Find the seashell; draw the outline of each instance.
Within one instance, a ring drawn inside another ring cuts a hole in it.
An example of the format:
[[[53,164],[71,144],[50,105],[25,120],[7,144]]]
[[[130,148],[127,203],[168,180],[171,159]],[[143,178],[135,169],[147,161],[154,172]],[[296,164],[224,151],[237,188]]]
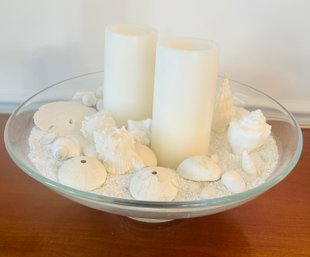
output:
[[[216,98],[215,103],[213,114],[212,127],[213,130],[218,133],[224,133],[227,128],[234,114],[233,103],[231,92],[231,91],[228,78],[225,76],[224,80],[221,87],[220,88]]]
[[[138,121],[128,120],[127,125],[128,131],[132,133],[137,143],[145,144],[146,145],[150,145],[151,127],[152,120],[150,119],[146,119],[144,120]]]
[[[142,159],[145,166],[157,166],[157,159],[155,154],[148,146],[141,144],[136,144],[135,147],[135,149],[137,153],[141,158]]]
[[[242,155],[242,169],[247,173],[251,175],[255,175],[254,176],[258,175],[256,167],[255,167],[253,162],[249,154],[247,153],[249,152],[244,151]]]
[[[34,117],[34,122],[36,126],[40,129],[51,133],[55,133],[56,136],[64,136],[75,133],[79,132],[83,118],[87,116],[91,115],[97,111],[92,108],[86,106],[79,102],[73,101],[60,101],[46,104],[42,106],[35,112]]]
[[[82,122],[82,124],[81,131],[85,138],[86,138],[90,141],[94,141],[94,132],[104,130],[108,128],[116,127],[116,124],[114,120],[111,115],[107,112],[102,110],[90,116],[86,116]]]
[[[206,156],[193,156],[181,162],[181,163],[177,168],[177,173],[182,177],[189,180],[196,181],[214,181],[220,179],[221,175],[221,170],[217,163],[215,162],[210,158]]]
[[[86,156],[93,157],[97,157],[96,147],[95,144],[89,144],[83,147],[83,154]]]
[[[228,136],[228,140],[231,146],[234,153],[237,154],[241,154],[245,151],[250,152],[254,150],[263,145],[270,134],[271,130],[271,125],[267,124],[264,116],[259,108],[258,110],[250,112],[249,114],[241,117],[240,120],[236,120],[231,122],[230,123],[227,135]]]
[[[97,88],[96,91],[96,97],[102,99],[103,99],[103,86],[101,86]]]
[[[129,190],[133,198],[137,200],[148,201],[172,201],[176,196],[178,192],[178,183],[176,175],[174,171],[170,169],[161,167],[148,167],[140,170],[135,173],[132,178],[130,182]]]
[[[52,143],[51,148],[51,152],[53,157],[57,160],[64,160],[75,156],[79,156],[80,154],[80,146],[78,140],[73,137],[65,136],[67,137],[60,137],[58,138]]]
[[[244,180],[241,175],[237,172],[233,170],[225,171],[221,178],[221,182],[230,192],[235,193],[239,193],[245,190],[246,189],[246,185]]]
[[[79,91],[81,92],[76,92],[74,96],[73,95],[72,100],[80,100],[84,105],[89,106],[95,106],[96,104],[97,98],[94,92],[88,91]]]
[[[98,111],[104,110],[103,109],[103,100],[102,99],[98,99],[97,97],[96,108]]]
[[[60,167],[57,174],[58,180],[61,184],[81,190],[90,191],[95,189],[103,185],[106,179],[107,175],[106,169],[102,163],[98,160],[96,158],[83,156],[78,156],[71,159],[64,161]]]
[[[112,128],[106,129],[102,131],[94,131],[94,139],[96,146],[96,150],[99,159],[103,160],[105,166],[108,172],[114,174],[124,174],[132,171],[138,169],[142,168],[145,166],[141,157],[137,153],[135,147],[135,141],[132,135],[123,127],[120,129],[116,128]]]

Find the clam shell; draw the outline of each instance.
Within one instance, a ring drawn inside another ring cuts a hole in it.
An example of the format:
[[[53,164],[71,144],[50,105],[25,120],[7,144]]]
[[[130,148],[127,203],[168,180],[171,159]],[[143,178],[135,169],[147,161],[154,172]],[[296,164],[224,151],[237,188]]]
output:
[[[252,159],[248,153],[249,152],[244,151],[242,155],[242,168],[244,171],[250,175],[254,175],[254,176],[258,175],[257,169],[256,168],[252,160]]]
[[[150,119],[147,119],[139,121],[128,120],[127,124],[128,131],[132,133],[137,143],[145,144],[146,145],[150,145],[151,130],[151,126],[152,120]]]
[[[64,136],[75,133],[78,133],[81,127],[82,119],[83,121],[84,116],[88,116],[96,112],[96,110],[92,108],[86,106],[79,102],[73,101],[60,101],[46,104],[40,107],[38,111],[35,112],[34,117],[34,122],[37,127],[44,131],[47,131],[53,133],[57,136]]]
[[[51,148],[51,152],[53,157],[57,160],[64,160],[75,156],[79,156],[80,154],[80,146],[78,140],[73,137],[67,136],[65,137],[60,137],[58,138],[52,143]]]
[[[212,128],[215,132],[220,133],[221,133],[225,132],[234,114],[233,106],[233,102],[228,78],[226,77],[225,77],[222,85],[220,88],[216,99],[213,113]]]
[[[214,181],[220,179],[221,175],[221,170],[217,163],[215,162],[210,158],[206,156],[193,156],[181,162],[177,169],[177,173],[182,177],[189,180],[196,181]]]
[[[64,161],[60,167],[58,171],[58,180],[61,184],[81,190],[90,191],[95,189],[103,185],[106,179],[107,175],[106,169],[100,161],[95,158],[91,157],[82,156],[78,156],[71,159]]]
[[[117,126],[116,125],[115,121],[112,117],[108,112],[102,110],[90,116],[86,116],[82,122],[82,124],[81,131],[85,138],[86,138],[90,141],[94,141],[94,133],[102,131],[108,128],[112,128]]]
[[[230,123],[227,135],[228,136],[228,140],[231,146],[234,153],[237,154],[241,154],[245,151],[250,152],[254,150],[263,145],[270,134],[271,130],[271,125],[267,124],[264,116],[260,110],[257,110],[243,116],[238,120],[234,120]]]
[[[116,128],[112,128],[106,129],[102,131],[96,131],[94,134],[94,139],[96,146],[96,151],[99,159],[103,160],[105,166],[108,172],[114,174],[123,174],[145,167],[142,159],[137,153],[135,149],[135,141],[132,135],[123,127],[120,129]]]
[[[141,158],[145,166],[157,166],[157,159],[155,154],[148,146],[141,144],[136,144],[135,147],[137,153]]]
[[[129,190],[133,198],[137,200],[150,201],[172,201],[176,196],[178,192],[178,183],[176,175],[174,171],[170,169],[161,167],[148,167],[140,170],[135,173],[132,178],[130,182]]]
[[[244,180],[241,175],[237,172],[233,170],[225,171],[221,178],[221,182],[230,192],[234,193],[238,193],[242,192],[246,189],[246,185]]]

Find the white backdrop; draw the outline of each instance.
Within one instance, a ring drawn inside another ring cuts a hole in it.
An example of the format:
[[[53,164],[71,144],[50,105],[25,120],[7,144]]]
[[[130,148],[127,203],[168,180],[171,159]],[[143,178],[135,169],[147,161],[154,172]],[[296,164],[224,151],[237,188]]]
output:
[[[124,22],[150,25],[158,29],[161,37],[171,35],[205,37],[217,41],[221,47],[220,73],[227,72],[230,77],[241,82],[257,87],[279,100],[291,110],[306,117],[310,112],[310,1],[302,0],[138,0],[0,0],[0,106],[3,112],[10,109],[40,89],[51,84],[76,75],[103,69],[104,29],[107,24]]]

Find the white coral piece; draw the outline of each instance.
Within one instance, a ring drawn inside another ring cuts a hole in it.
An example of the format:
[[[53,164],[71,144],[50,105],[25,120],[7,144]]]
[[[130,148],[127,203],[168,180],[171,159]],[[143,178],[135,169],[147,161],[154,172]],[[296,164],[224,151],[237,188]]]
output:
[[[62,160],[60,161],[67,159],[77,156],[79,156],[81,151],[80,146],[78,140],[71,136],[67,136],[65,137],[60,137],[58,138],[52,143],[51,148],[51,152],[53,157],[57,160]]]
[[[176,197],[178,190],[178,183],[175,172],[171,169],[160,167],[148,167],[140,170],[134,174],[131,180],[129,189],[131,194],[133,198],[137,200],[152,201],[172,201]]]
[[[231,146],[234,153],[237,154],[241,154],[245,151],[250,152],[254,150],[263,145],[270,134],[271,130],[271,126],[266,123],[266,119],[260,109],[253,111],[246,115],[241,117],[240,120],[235,120],[230,123],[227,135],[228,136],[228,140]]]
[[[244,151],[242,155],[242,169],[247,173],[251,175],[257,176],[255,175],[259,174],[257,172],[257,170],[252,160],[252,159],[248,153],[249,152]]]
[[[128,127],[127,125],[128,131],[132,133],[137,143],[145,144],[146,145],[150,145],[151,130],[151,126],[152,120],[150,119],[147,119],[139,121],[128,120]]]
[[[86,138],[90,141],[94,141],[94,133],[99,131],[99,132],[104,130],[108,128],[112,128],[117,126],[116,125],[115,121],[112,117],[108,112],[102,110],[90,116],[86,116],[82,122],[82,124],[81,131],[85,138]]]
[[[135,141],[132,135],[123,127],[121,129],[115,128],[106,129],[102,131],[94,131],[94,139],[96,146],[96,151],[99,159],[103,160],[105,166],[108,172],[114,174],[124,174],[132,171],[138,169],[142,168],[145,166],[142,159],[137,153],[135,149]]]
[[[233,107],[233,103],[229,81],[227,77],[225,77],[221,87],[220,87],[215,103],[213,114],[212,128],[215,132],[220,133],[226,132],[225,131],[233,117],[234,113]]]

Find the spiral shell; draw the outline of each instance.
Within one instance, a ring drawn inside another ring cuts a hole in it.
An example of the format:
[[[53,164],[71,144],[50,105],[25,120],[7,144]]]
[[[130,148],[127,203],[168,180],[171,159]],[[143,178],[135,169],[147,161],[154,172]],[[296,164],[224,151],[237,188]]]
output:
[[[178,192],[178,183],[176,175],[174,171],[170,169],[161,167],[148,167],[140,170],[135,173],[130,181],[130,185],[129,190],[133,198],[137,200],[150,201],[172,201],[176,196]]]
[[[124,174],[144,167],[145,166],[142,159],[137,153],[135,149],[135,141],[132,135],[123,127],[120,129],[116,128],[112,128],[106,129],[102,131],[94,131],[94,139],[96,146],[96,151],[99,159],[103,160],[105,166],[108,172],[114,174]]]
[[[219,90],[215,103],[214,110],[213,114],[212,129],[213,130],[218,133],[224,133],[227,128],[234,114],[232,96],[228,78],[226,77],[225,77],[222,85]]]
[[[146,145],[150,145],[151,130],[151,126],[152,120],[150,119],[147,119],[139,121],[128,120],[127,125],[128,131],[132,133],[137,143],[145,144]]]
[[[250,112],[249,114],[242,116],[239,120],[235,120],[230,123],[227,135],[228,136],[228,140],[231,146],[234,153],[237,154],[241,154],[245,151],[250,152],[254,150],[263,145],[270,134],[271,130],[271,126],[266,123],[266,119],[260,109]]]
[[[79,156],[80,154],[80,146],[78,141],[73,137],[68,136],[64,137],[60,137],[55,140],[52,144],[51,147],[51,151],[52,155],[56,160],[60,160],[61,161],[75,156]]]

